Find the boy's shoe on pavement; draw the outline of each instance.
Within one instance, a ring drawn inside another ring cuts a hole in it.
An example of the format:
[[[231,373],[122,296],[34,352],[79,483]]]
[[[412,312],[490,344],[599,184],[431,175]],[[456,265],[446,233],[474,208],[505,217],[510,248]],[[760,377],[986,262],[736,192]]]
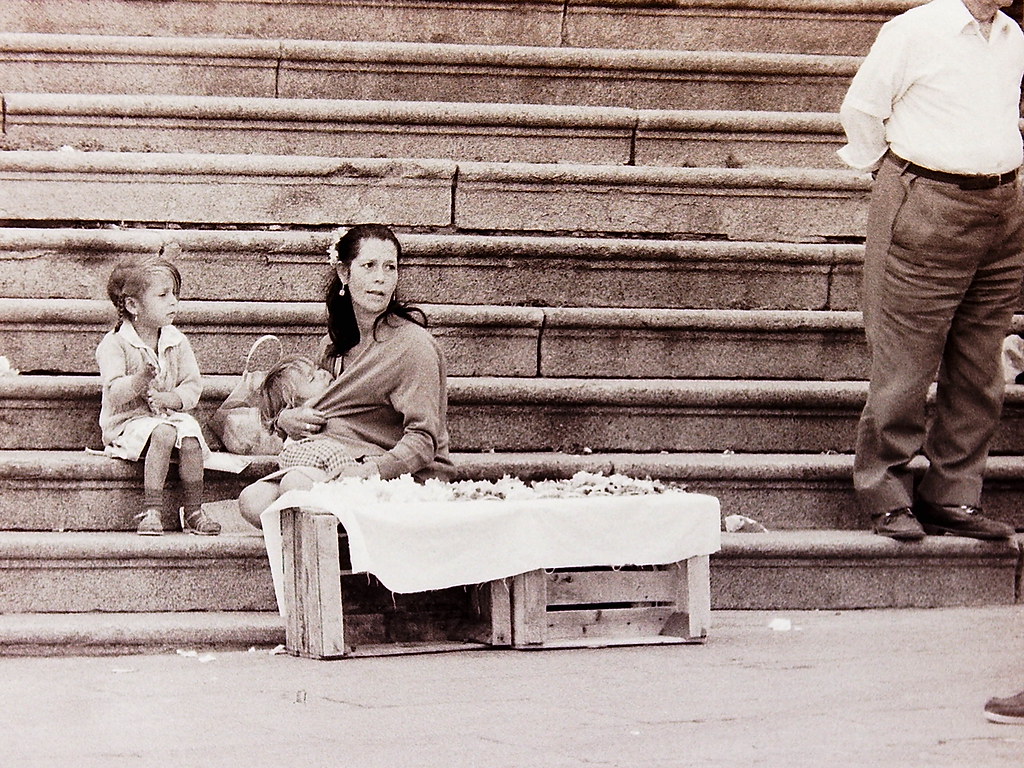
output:
[[[201,508],[193,512],[183,514],[183,530],[188,533],[197,535],[212,536],[218,535],[221,531],[221,525],[208,516],[204,510]]]
[[[141,535],[158,536],[163,535],[164,531],[162,520],[161,511],[152,507],[137,515],[139,522],[137,528],[137,534]]]
[[[927,535],[909,507],[903,507],[872,516],[873,529],[876,534],[902,541],[922,540]]]
[[[985,717],[990,721],[999,723],[1024,725],[1024,691],[1013,696],[1005,698],[992,698],[985,704],[984,711]]]

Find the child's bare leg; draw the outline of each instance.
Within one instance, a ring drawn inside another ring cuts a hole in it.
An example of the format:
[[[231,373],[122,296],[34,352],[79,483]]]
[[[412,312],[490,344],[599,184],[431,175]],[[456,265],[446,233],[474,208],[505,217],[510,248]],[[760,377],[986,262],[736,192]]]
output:
[[[182,484],[183,502],[183,527],[185,531],[200,535],[216,535],[220,533],[221,525],[210,518],[202,508],[203,480],[203,461],[202,448],[197,437],[183,437],[179,450],[179,473]]]
[[[280,483],[281,493],[291,490],[307,490],[313,487],[313,485],[319,482],[325,482],[328,476],[326,471],[309,467],[294,467],[287,472],[281,479]]]
[[[163,526],[161,520],[161,513],[164,503],[164,487],[169,468],[170,459],[176,440],[176,430],[172,425],[163,424],[158,426],[151,432],[145,454],[144,469],[144,505],[137,532],[144,535],[158,535],[163,533]]]
[[[176,431],[174,427],[168,424],[161,424],[152,431],[146,450],[144,466],[144,490],[146,494],[155,493],[162,497],[170,462],[170,458],[176,442]]]
[[[296,467],[291,469],[277,481],[257,481],[242,490],[238,498],[240,515],[255,528],[262,528],[260,515],[284,493],[289,490],[305,490],[311,488],[315,483],[324,481],[327,475],[324,471],[306,467]]]
[[[202,503],[203,481],[203,472],[202,451],[198,440],[193,437],[187,437],[182,439],[179,451],[179,475],[182,486],[183,505],[185,514],[193,513],[199,509]]]
[[[261,528],[260,516],[282,493],[277,481],[258,481],[244,488],[241,492],[238,499],[241,516],[254,527]]]

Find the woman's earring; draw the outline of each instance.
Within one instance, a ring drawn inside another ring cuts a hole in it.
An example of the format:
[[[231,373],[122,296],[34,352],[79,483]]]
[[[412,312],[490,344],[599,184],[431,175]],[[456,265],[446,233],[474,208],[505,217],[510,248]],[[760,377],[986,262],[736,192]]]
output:
[[[340,285],[338,293],[339,297],[342,297],[346,295],[346,286],[344,283],[340,283]]]

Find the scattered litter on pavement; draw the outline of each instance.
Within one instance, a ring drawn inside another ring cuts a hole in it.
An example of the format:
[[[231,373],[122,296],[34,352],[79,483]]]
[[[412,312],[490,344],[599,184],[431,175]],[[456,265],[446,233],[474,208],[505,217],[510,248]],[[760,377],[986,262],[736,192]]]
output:
[[[287,654],[287,650],[284,644],[280,644],[268,652],[271,655],[282,655]]]
[[[176,653],[181,656],[189,658],[194,658],[201,663],[207,663],[215,660],[215,656],[209,653],[201,654],[194,650],[177,649]]]
[[[793,629],[791,619],[782,618],[774,618],[769,623],[769,628],[774,631],[789,631]]]
[[[724,521],[726,532],[767,533],[766,527],[757,521],[747,516],[736,514],[725,516]]]

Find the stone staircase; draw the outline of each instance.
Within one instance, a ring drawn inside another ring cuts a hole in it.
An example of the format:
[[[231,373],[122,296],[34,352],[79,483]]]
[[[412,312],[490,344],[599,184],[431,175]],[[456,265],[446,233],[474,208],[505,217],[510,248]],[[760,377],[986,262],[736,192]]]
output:
[[[833,154],[843,140],[835,113],[850,78],[881,22],[915,3],[904,0],[487,0],[342,1],[92,0],[88,3],[11,0],[0,36],[3,130],[0,143],[0,349],[24,375],[0,378],[0,535],[0,647],[11,653],[274,643],[281,639],[261,538],[232,517],[223,536],[209,542],[174,534],[152,542],[129,533],[141,494],[140,469],[83,451],[99,445],[95,344],[111,322],[103,287],[114,258],[178,242],[185,281],[181,322],[196,348],[208,384],[199,412],[210,413],[230,390],[250,342],[269,330],[293,349],[308,349],[320,333],[324,253],[331,225],[373,218],[393,224],[405,245],[402,296],[423,306],[450,362],[450,430],[461,477],[562,477],[580,469],[662,477],[720,497],[724,514],[743,513],[766,523],[768,534],[728,534],[711,567],[714,607],[792,609],[1009,603],[1019,599],[1020,545],[944,538],[905,546],[867,534],[850,489],[853,431],[865,394],[866,349],[856,307],[868,182],[842,168]],[[986,507],[992,515],[1024,527],[1017,496],[1024,469],[1024,391],[1013,386],[986,484]],[[208,473],[208,497],[227,500],[270,465],[262,459],[239,477]]]

